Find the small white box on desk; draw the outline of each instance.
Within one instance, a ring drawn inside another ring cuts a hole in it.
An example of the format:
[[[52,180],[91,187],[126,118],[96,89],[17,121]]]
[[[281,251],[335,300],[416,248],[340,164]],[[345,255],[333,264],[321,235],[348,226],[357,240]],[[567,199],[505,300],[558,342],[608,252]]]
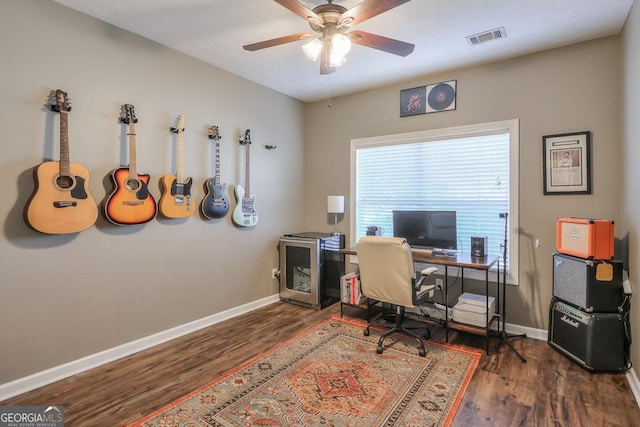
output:
[[[486,305],[467,304],[460,302],[453,307],[453,319],[454,321],[480,327],[487,327],[487,309]],[[493,305],[490,305],[488,312],[488,319],[491,320],[495,313]]]
[[[458,302],[464,304],[475,305],[479,306],[484,307],[488,306],[490,310],[494,310],[495,298],[490,296],[480,295],[466,292],[459,296]]]

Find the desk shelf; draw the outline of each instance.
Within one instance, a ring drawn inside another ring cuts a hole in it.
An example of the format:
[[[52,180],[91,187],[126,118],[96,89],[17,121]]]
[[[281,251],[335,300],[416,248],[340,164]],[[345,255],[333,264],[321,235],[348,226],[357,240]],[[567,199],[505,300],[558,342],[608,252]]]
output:
[[[378,302],[368,299],[361,303],[356,305],[342,302],[339,303],[341,304],[340,313],[341,317],[347,316],[362,319],[368,322],[372,315],[383,309],[380,307],[376,308]]]
[[[449,319],[445,326],[449,329],[471,334],[476,335],[484,336],[488,336],[493,331],[498,332],[492,329],[491,329],[495,322],[499,322],[500,314],[494,314],[489,322],[488,327],[484,327],[472,325],[454,321],[455,320]]]

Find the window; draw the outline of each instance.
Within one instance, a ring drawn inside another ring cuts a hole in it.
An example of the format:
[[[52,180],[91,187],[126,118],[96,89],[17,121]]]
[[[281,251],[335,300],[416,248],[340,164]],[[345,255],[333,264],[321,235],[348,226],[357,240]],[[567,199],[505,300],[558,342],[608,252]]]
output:
[[[455,210],[457,215],[458,252],[469,253],[471,236],[488,236],[488,253],[502,256],[502,246],[505,236],[505,219],[500,216],[507,212],[508,251],[507,260],[508,283],[515,283],[517,278],[518,245],[517,241],[518,217],[518,177],[517,173],[519,120],[504,121],[378,137],[351,140],[351,215],[352,245],[373,225],[384,228],[383,235],[393,236],[392,210]]]

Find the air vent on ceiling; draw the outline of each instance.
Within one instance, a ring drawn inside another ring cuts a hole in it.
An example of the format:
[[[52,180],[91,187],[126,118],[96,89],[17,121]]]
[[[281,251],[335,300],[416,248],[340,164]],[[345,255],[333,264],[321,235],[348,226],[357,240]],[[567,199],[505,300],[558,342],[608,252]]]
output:
[[[506,34],[504,27],[499,28],[495,29],[476,34],[466,37],[469,42],[473,45],[475,45],[496,39],[505,38]]]

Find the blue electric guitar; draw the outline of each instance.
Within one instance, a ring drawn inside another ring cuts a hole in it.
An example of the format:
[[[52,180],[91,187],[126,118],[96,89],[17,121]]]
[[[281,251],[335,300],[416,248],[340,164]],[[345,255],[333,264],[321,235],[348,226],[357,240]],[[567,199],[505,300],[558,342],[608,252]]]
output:
[[[220,176],[220,137],[218,126],[210,126],[208,130],[208,138],[215,140],[215,174],[214,178],[209,178],[205,183],[205,187],[206,195],[201,204],[201,210],[203,215],[209,219],[219,219],[225,217],[229,210],[229,201],[226,195],[226,184],[221,183]]]
[[[250,130],[247,129],[244,136],[240,138],[240,144],[245,146],[245,150],[246,154],[245,159],[245,188],[238,184],[235,189],[235,193],[237,205],[232,214],[232,219],[235,224],[242,227],[251,227],[256,225],[258,221],[258,216],[254,206],[256,196],[250,194],[249,174],[250,166],[250,147],[251,143],[250,136]]]

